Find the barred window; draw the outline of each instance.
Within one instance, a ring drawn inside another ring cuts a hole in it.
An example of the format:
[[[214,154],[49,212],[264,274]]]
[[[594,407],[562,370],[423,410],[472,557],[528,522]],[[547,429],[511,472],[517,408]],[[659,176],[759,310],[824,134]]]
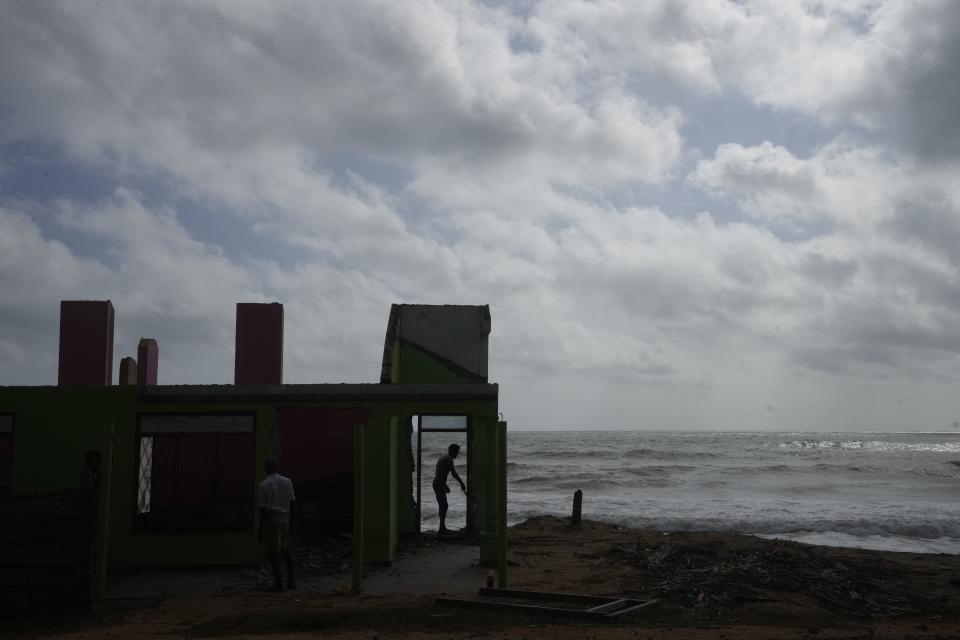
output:
[[[254,416],[250,414],[154,414],[139,416],[139,455],[137,505],[135,529],[140,532],[159,533],[177,533],[252,529],[253,524],[255,467],[255,441]]]

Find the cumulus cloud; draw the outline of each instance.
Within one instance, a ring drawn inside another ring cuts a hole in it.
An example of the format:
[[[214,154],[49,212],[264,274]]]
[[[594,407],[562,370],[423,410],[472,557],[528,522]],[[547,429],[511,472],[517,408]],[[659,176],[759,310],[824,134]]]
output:
[[[960,167],[956,160],[939,169],[921,168],[907,158],[899,158],[879,146],[858,144],[852,140],[841,137],[819,148],[809,158],[799,158],[786,148],[767,141],[751,147],[730,143],[718,146],[712,158],[701,160],[688,178],[690,182],[714,194],[736,200],[746,214],[761,222],[800,225],[823,223],[836,226],[876,228],[879,224],[904,215],[904,207],[931,197],[942,200],[949,207],[960,205],[960,181],[953,179]]]
[[[721,25],[726,38],[716,41],[712,58],[719,74],[759,103],[807,114],[829,123],[856,124],[920,158],[935,160],[955,159],[960,150],[960,92],[957,81],[960,47],[955,36],[960,26],[960,16],[951,0],[906,3],[865,0],[858,2],[749,2],[730,9]]]
[[[277,300],[286,303],[286,379],[294,382],[375,380],[387,310],[392,302],[492,303],[491,373],[504,385],[505,408],[535,426],[534,396],[564,405],[551,418],[617,426],[623,415],[655,411],[652,426],[737,426],[749,410],[734,388],[755,388],[814,401],[826,394],[863,417],[884,403],[843,399],[861,380],[894,380],[919,386],[957,373],[959,196],[952,74],[957,70],[946,3],[673,1],[592,3],[356,2],[322,6],[295,2],[91,3],[7,3],[0,8],[0,148],[4,153],[0,192],[0,382],[51,382],[55,374],[56,303],[63,298],[112,298],[117,308],[118,357],[144,335],[160,338],[162,382],[221,382],[230,380],[234,302]],[[27,192],[16,182],[46,160],[91,171],[108,187],[93,198],[54,176],[49,192]],[[744,139],[713,112],[742,118],[799,115],[818,139],[799,142],[789,133]],[[786,428],[799,401],[779,397],[763,418]],[[720,129],[709,149],[687,135],[690,117]],[[30,162],[15,150],[30,147]]]
[[[795,297],[818,303],[796,317],[805,319],[794,326],[792,357],[805,366],[832,371],[901,375],[908,370],[933,369],[956,360],[957,299],[960,283],[955,268],[957,253],[949,238],[956,237],[960,206],[956,184],[948,176],[959,168],[955,165],[943,170],[926,169],[875,148],[854,146],[845,141],[827,144],[809,158],[798,158],[785,149],[767,142],[751,148],[732,143],[718,148],[713,158],[701,161],[689,179],[717,196],[734,199],[746,214],[769,228],[782,229],[784,223],[807,228],[806,239],[789,245],[796,255],[795,270],[821,293]]]
[[[3,98],[9,113],[4,138],[27,135],[50,138],[82,158],[135,164],[201,186],[222,166],[221,154],[267,154],[290,147],[319,164],[367,154],[402,164],[423,157],[487,168],[531,172],[562,181],[606,182],[629,179],[655,180],[669,170],[679,154],[678,117],[614,86],[592,95],[579,95],[577,80],[592,75],[592,66],[553,77],[554,57],[513,55],[505,32],[508,14],[466,3],[435,3],[424,0],[411,7],[382,3],[351,3],[332,10],[293,1],[270,4],[212,2],[134,7],[99,2],[99,11],[69,3],[13,5],[6,9],[0,40],[0,82],[18,89]]]

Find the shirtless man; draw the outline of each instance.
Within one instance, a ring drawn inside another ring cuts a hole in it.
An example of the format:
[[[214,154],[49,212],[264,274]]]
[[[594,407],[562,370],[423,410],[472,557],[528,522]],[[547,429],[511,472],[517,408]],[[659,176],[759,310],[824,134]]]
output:
[[[446,482],[449,473],[459,482],[462,490],[466,493],[465,485],[454,467],[454,460],[459,455],[460,447],[456,444],[450,444],[446,455],[440,457],[436,466],[435,476],[433,480],[433,487],[439,507],[439,517],[440,521],[439,534],[448,533],[445,523],[448,507],[447,494],[451,491]]]

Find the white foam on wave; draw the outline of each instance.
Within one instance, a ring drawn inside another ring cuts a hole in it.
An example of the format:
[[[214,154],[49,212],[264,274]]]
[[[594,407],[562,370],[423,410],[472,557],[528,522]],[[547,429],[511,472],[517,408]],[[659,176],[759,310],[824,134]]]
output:
[[[569,515],[573,489],[584,489],[584,517],[661,531],[704,530],[790,538],[810,543],[932,553],[960,553],[960,504],[956,500],[960,486],[960,434],[798,433],[695,434],[614,432],[604,433],[516,435],[512,443],[508,510],[511,523],[535,514]],[[586,449],[597,454],[588,458],[579,454]]]
[[[865,450],[883,452],[920,452],[943,453],[960,453],[960,442],[922,443],[912,443],[876,440],[832,440],[799,439],[777,443],[777,447],[783,449],[828,449]]]
[[[878,535],[860,536],[832,531],[825,532],[781,533],[752,534],[767,539],[780,539],[809,544],[838,547],[858,548],[885,551],[917,553],[952,554],[960,554],[960,539],[948,537],[928,539],[899,536],[884,536]]]

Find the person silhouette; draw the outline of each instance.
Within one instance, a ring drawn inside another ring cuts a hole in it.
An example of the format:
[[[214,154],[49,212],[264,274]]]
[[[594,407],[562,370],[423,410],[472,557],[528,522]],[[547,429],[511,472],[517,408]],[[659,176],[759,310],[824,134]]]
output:
[[[454,443],[449,445],[447,454],[440,457],[437,462],[433,485],[439,508],[439,517],[440,521],[439,534],[448,533],[445,523],[448,507],[447,495],[450,491],[447,481],[448,475],[452,475],[460,484],[462,491],[466,492],[465,485],[455,469],[454,460],[458,457],[460,449],[459,445]]]
[[[266,542],[267,550],[274,574],[274,591],[283,591],[280,568],[280,559],[285,561],[287,572],[287,589],[295,589],[295,584],[290,536],[295,508],[295,496],[292,481],[288,478],[279,474],[279,460],[271,456],[265,462],[264,466],[267,476],[259,485],[258,498],[260,509],[260,525],[258,535],[260,542]]]

